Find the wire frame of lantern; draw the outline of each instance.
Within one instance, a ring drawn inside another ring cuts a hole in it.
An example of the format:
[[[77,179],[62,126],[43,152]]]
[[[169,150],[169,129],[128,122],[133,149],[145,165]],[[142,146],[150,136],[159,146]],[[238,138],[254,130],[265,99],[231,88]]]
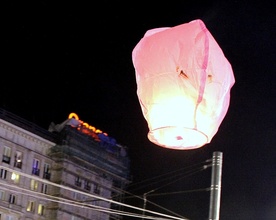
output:
[[[148,139],[155,144],[162,147],[181,150],[192,149],[198,148],[210,142],[216,133],[228,110],[230,102],[230,89],[234,85],[235,81],[231,65],[224,55],[222,50],[206,27],[202,20],[198,19],[187,23],[169,28],[159,28],[148,30],[132,51],[132,59],[135,70],[137,87],[137,95],[139,100],[143,115],[147,122],[149,128]]]

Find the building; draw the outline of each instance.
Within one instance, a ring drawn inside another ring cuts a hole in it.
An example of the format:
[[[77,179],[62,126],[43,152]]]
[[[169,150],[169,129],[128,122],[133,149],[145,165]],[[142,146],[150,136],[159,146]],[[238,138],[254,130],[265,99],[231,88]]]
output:
[[[108,220],[119,220],[123,218],[117,211],[123,210],[124,190],[130,182],[129,167],[129,160],[126,147],[118,144],[114,138],[80,120],[76,114],[72,114],[61,124],[51,124],[48,130],[43,129],[7,111],[0,109],[0,220],[7,220],[72,220]]]

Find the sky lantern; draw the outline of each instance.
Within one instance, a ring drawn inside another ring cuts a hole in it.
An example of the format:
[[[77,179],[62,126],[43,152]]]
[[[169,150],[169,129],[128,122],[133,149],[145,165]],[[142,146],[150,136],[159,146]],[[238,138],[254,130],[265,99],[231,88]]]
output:
[[[231,65],[224,55],[222,50],[206,27],[202,20],[198,19],[187,23],[172,27],[157,28],[148,30],[132,51],[132,59],[135,70],[137,87],[137,95],[139,100],[143,115],[149,126],[148,139],[155,144],[167,148],[181,150],[195,149],[201,147],[210,142],[216,133],[228,110],[230,102],[230,90],[235,82],[233,71]]]

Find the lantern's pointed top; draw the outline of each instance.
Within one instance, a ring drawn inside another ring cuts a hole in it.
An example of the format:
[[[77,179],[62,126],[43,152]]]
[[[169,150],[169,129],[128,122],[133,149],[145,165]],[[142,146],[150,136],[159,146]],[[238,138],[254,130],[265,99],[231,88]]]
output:
[[[228,109],[230,100],[230,90],[234,83],[234,75],[230,64],[224,55],[221,49],[206,27],[202,20],[199,19],[183,24],[171,28],[167,27],[151,29],[146,32],[144,36],[135,47],[132,54],[133,63],[135,68],[137,85],[137,93],[141,106],[143,114],[148,123],[149,129],[148,137],[151,142],[163,147],[175,149],[192,149],[200,147],[210,142],[213,137],[216,133]]]

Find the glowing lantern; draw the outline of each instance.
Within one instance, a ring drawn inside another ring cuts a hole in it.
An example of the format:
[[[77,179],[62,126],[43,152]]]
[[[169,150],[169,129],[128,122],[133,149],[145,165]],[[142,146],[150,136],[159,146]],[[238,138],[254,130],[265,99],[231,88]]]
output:
[[[148,137],[151,142],[162,147],[181,150],[198,148],[210,142],[213,137],[217,132],[220,125],[227,112],[230,101],[230,90],[235,81],[231,65],[225,57],[221,49],[202,21],[198,19],[187,23],[170,28],[159,28],[148,30],[132,51],[132,59],[136,74],[137,89],[137,93],[144,117],[148,123],[149,130]]]

